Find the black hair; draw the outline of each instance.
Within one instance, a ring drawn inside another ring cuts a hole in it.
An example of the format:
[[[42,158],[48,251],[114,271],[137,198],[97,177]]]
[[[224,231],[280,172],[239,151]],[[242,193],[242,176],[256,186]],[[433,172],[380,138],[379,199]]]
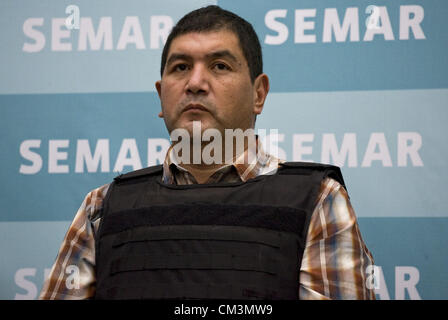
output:
[[[171,31],[163,48],[161,63],[161,75],[162,77],[171,43],[178,36],[192,32],[203,32],[225,30],[232,31],[237,37],[244,56],[247,62],[251,79],[253,83],[255,78],[263,72],[263,67],[261,46],[257,34],[250,23],[232,12],[225,10],[215,5],[211,5],[190,12],[180,19]]]

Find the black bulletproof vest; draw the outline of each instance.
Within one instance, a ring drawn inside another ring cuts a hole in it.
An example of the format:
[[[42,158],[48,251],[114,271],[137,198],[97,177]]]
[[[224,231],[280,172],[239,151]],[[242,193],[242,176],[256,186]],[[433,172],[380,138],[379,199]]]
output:
[[[96,299],[298,299],[299,283],[299,274],[310,218],[315,207],[322,179],[329,176],[344,184],[340,169],[335,166],[306,163],[288,162],[281,165],[276,174],[259,176],[246,182],[185,185],[168,185],[161,182],[162,166],[157,166],[135,171],[115,178],[104,200],[102,217],[96,239]]]

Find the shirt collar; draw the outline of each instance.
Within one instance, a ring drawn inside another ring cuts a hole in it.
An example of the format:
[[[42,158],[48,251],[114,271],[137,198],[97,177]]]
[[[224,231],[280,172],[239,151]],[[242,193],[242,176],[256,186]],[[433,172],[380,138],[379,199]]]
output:
[[[246,149],[244,153],[240,154],[233,162],[225,165],[216,171],[212,176],[213,180],[215,180],[210,182],[231,181],[235,181],[235,175],[239,181],[245,182],[248,180],[263,174],[271,174],[275,173],[278,167],[278,164],[284,161],[266,152],[265,151],[259,138],[256,135],[256,150],[254,155],[254,150],[250,148]],[[162,179],[165,184],[192,184],[196,183],[194,177],[189,173],[187,169],[181,166],[178,161],[172,145],[171,145],[167,152],[163,166],[163,174]]]

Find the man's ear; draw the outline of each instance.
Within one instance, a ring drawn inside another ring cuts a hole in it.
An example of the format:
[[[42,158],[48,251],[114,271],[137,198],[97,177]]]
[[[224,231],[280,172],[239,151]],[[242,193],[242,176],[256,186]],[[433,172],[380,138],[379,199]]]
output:
[[[159,99],[161,98],[161,80],[159,80],[155,82],[155,86],[158,93]]]
[[[262,73],[254,80],[254,113],[258,115],[262,112],[265,101],[270,88],[268,76],[266,74]]]
[[[160,101],[161,99],[161,80],[157,80],[159,81],[156,81],[155,85]],[[163,118],[163,113],[161,110],[158,115],[158,117]]]

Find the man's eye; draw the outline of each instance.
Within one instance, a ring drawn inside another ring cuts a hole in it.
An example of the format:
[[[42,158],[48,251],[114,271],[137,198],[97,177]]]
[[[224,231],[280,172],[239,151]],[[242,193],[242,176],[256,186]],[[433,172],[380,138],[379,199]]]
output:
[[[222,63],[217,63],[214,65],[214,69],[221,70],[230,70],[230,69],[226,64]]]
[[[183,71],[187,70],[188,66],[185,64],[180,64],[176,65],[173,69],[175,71]]]

